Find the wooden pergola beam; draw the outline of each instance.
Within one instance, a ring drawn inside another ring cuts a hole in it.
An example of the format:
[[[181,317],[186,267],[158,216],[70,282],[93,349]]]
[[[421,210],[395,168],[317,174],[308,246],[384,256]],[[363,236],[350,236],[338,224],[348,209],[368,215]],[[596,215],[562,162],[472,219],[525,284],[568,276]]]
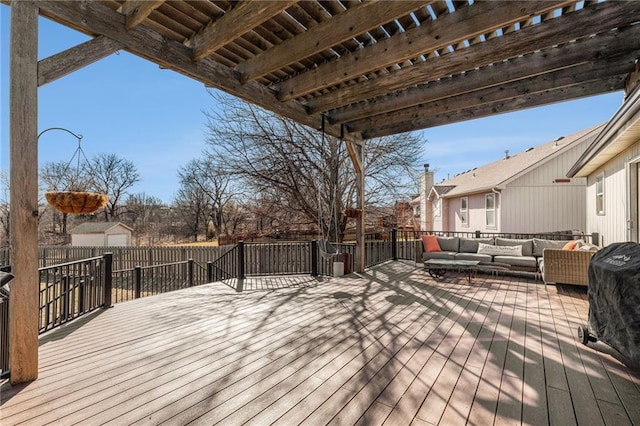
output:
[[[353,122],[348,125],[352,131],[362,131],[370,128],[391,126],[417,119],[424,119],[457,110],[465,109],[528,96],[532,94],[565,88],[586,83],[609,79],[611,77],[618,77],[622,81],[635,67],[635,58],[625,56],[621,58],[610,58],[528,78],[459,95],[454,96],[385,114],[368,118]]]
[[[606,31],[613,27],[626,26],[635,22],[640,14],[640,2],[604,2],[521,30],[505,36],[499,37],[416,64],[410,67],[391,72],[385,75],[316,97],[309,101],[308,106],[310,113],[323,112],[391,93],[409,87],[478,68],[539,50],[590,36],[594,34]]]
[[[121,13],[126,16],[125,23],[126,28],[129,30],[135,27],[141,23],[155,10],[163,4],[165,0],[127,0],[122,5],[120,9]]]
[[[574,66],[579,64],[620,55],[640,49],[640,27],[634,26],[604,34],[599,37],[587,38],[561,46],[550,48],[483,68],[474,70],[448,78],[409,88],[403,91],[373,99],[366,103],[357,104],[330,111],[329,116],[334,123],[347,123],[417,105],[492,87]]]
[[[38,64],[38,85],[42,86],[58,79],[114,53],[122,48],[123,44],[103,36],[99,36],[91,40],[39,61]]]
[[[39,297],[38,248],[38,173],[37,121],[38,103],[37,91],[38,83],[37,55],[38,47],[38,1],[15,1],[11,5],[10,84],[9,118],[10,128],[10,233],[12,270],[15,276],[11,284],[11,297],[9,317],[9,356],[11,372],[10,381],[14,384],[35,380],[38,376],[38,337]]]
[[[193,51],[193,60],[197,61],[208,56],[223,46],[250,31],[255,27],[261,24],[279,14],[287,8],[299,1],[297,0],[273,0],[269,1],[253,0],[246,0],[236,3],[237,4],[223,16],[206,27],[200,32],[195,35],[190,41]]]
[[[243,81],[252,81],[267,74],[336,45],[375,28],[380,26],[379,17],[384,16],[386,21],[390,22],[430,3],[424,0],[419,1],[413,0],[395,1],[374,0],[362,3],[336,15],[331,19],[320,23],[316,26],[267,50],[252,58],[239,64],[236,69],[241,73]]]
[[[363,137],[367,139],[411,131],[479,118],[544,105],[621,90],[624,83],[624,76],[616,76],[603,80],[532,94],[504,101],[500,101],[438,115],[433,117],[424,117],[401,123],[370,129],[363,133]]]
[[[517,1],[504,3],[492,2],[479,2],[468,8],[461,9],[452,14],[447,14],[437,19],[360,50],[280,83],[277,89],[280,100],[285,101],[303,96],[348,80],[357,78],[366,73],[372,72],[466,40],[471,37],[485,33],[534,15],[560,7],[570,1]]]
[[[634,71],[630,73],[625,84],[625,98],[629,96],[640,84],[640,62],[638,62]]]
[[[230,94],[303,124],[316,129],[321,129],[321,116],[308,114],[306,107],[297,102],[282,103],[277,101],[275,92],[255,82],[240,84],[238,73],[206,57],[195,63],[192,59],[192,50],[180,43],[168,40],[149,27],[139,26],[127,31],[122,21],[122,15],[97,2],[64,2],[53,0],[42,0],[37,3],[44,16],[55,16],[56,20],[62,20],[65,24],[89,34],[102,34],[122,44],[127,51],[157,64],[163,68],[170,69],[201,82],[206,86],[220,89]],[[324,132],[338,138],[341,134],[340,126],[326,125]]]

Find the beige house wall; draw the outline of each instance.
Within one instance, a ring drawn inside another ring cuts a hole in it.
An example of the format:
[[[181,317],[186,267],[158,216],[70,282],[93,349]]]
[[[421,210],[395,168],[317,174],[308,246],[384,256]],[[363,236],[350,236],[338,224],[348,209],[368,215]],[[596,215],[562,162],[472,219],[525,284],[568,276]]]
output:
[[[460,197],[447,198],[443,200],[443,219],[441,227],[435,227],[439,224],[434,220],[434,230],[449,230],[461,232],[485,232],[532,233],[575,230],[587,231],[586,197],[587,178],[574,178],[567,182],[558,181],[558,179],[566,179],[567,172],[588,145],[585,141],[560,154],[510,182],[496,195],[495,227],[486,226],[485,196],[493,191],[467,195],[469,210],[469,222],[467,226],[463,226],[460,219]]]
[[[486,227],[485,194],[473,194],[467,196],[468,202],[468,225],[463,225],[461,219],[461,197],[447,198],[443,200],[443,205],[448,207],[443,209],[443,218],[447,223],[453,225],[442,229],[444,230],[462,232],[473,232],[477,231],[486,232],[499,232],[499,220],[496,221],[496,227]],[[448,211],[445,217],[444,210]],[[497,215],[499,209],[495,209]]]
[[[567,182],[562,182],[568,171],[588,145],[586,141],[575,146],[506,185],[501,197],[501,232],[521,233],[534,233],[575,230],[586,231],[586,209],[579,207],[585,205],[587,180],[583,178],[574,178]]]
[[[600,233],[600,245],[604,246],[615,242],[638,241],[638,211],[637,164],[640,160],[640,139],[636,143],[609,161],[605,165],[589,175],[586,196],[587,224],[587,233]],[[604,215],[598,215],[596,211],[596,177],[604,173]]]

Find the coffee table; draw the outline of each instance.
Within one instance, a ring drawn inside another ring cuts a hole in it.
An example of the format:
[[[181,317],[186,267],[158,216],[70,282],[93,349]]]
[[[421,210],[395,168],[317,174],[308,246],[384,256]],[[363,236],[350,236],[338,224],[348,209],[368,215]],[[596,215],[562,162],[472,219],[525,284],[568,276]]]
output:
[[[445,275],[447,271],[454,271],[465,272],[468,283],[471,283],[472,277],[478,269],[479,261],[463,260],[432,259],[431,259],[424,262],[424,268],[429,274],[433,278],[437,280],[442,279]]]

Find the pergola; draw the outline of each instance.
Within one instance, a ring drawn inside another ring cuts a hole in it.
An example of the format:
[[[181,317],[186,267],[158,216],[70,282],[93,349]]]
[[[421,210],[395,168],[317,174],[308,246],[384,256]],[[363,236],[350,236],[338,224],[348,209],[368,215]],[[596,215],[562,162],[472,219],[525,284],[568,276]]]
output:
[[[364,173],[362,157],[366,139],[619,90],[637,80],[640,51],[640,1],[503,1],[413,0],[242,1],[208,0],[2,1],[11,5],[11,91],[10,100],[11,228],[12,262],[17,278],[12,282],[10,336],[11,382],[18,383],[36,379],[38,367],[38,287],[37,238],[38,194],[37,171],[37,88],[122,49],[196,80],[319,130],[324,118],[326,133],[343,137],[359,178],[360,202],[364,206]],[[37,56],[38,14],[91,36],[91,40],[38,62]],[[359,219],[360,270],[364,264],[364,221]]]

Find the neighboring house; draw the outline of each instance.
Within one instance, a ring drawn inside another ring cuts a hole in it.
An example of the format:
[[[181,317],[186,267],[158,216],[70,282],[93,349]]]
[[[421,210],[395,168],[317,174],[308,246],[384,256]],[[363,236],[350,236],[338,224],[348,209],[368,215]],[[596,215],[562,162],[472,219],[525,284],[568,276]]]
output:
[[[421,217],[421,228],[426,230],[472,232],[534,233],[577,230],[584,231],[586,224],[586,212],[583,207],[586,201],[586,178],[567,178],[566,173],[597,135],[604,125],[600,125],[527,150],[509,157],[507,150],[503,159],[462,173],[450,179],[431,186],[419,201],[424,205],[420,212],[427,212],[428,217]],[[426,182],[433,181],[433,173],[427,170],[422,180]]]
[[[597,136],[593,142],[567,173],[569,177],[587,178],[587,187],[586,208],[587,214],[586,233],[600,233],[600,245],[629,241],[640,242],[640,83],[632,91],[630,91],[623,104]]]
[[[85,223],[78,226],[70,231],[71,237],[71,245],[74,246],[129,246],[132,240],[132,233],[133,229],[128,226],[118,222],[98,222],[96,223]]]

